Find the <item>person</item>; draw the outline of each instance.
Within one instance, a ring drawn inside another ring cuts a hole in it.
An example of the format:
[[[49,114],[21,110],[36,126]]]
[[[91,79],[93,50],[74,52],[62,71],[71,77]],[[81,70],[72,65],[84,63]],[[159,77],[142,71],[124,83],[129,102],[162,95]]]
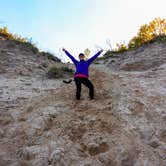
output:
[[[91,81],[88,79],[89,75],[89,69],[88,71],[90,64],[104,51],[102,50],[98,51],[96,54],[89,59],[87,60],[85,60],[85,55],[82,53],[79,54],[79,60],[81,61],[77,61],[65,48],[61,49],[64,51],[67,56],[71,59],[74,64],[76,68],[76,71],[74,75],[74,79],[76,86],[76,99],[79,100],[80,100],[81,94],[81,85],[83,84],[87,87],[89,88],[89,95],[90,99],[94,99],[94,87]]]

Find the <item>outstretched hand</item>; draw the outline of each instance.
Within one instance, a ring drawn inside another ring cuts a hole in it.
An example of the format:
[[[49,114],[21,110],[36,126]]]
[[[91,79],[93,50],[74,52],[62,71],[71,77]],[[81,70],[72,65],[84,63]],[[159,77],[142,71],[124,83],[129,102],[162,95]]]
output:
[[[66,51],[66,49],[64,48],[62,48],[62,51]]]
[[[98,52],[102,53],[104,50],[102,49]]]

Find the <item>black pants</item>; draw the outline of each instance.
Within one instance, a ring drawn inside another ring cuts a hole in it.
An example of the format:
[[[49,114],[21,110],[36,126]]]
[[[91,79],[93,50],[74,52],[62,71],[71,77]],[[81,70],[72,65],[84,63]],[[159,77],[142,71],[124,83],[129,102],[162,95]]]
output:
[[[89,95],[90,99],[93,99],[94,97],[94,87],[90,80],[88,78],[76,77],[74,78],[77,90],[76,91],[76,99],[79,100],[81,95],[81,85],[83,84],[87,87],[89,88]]]

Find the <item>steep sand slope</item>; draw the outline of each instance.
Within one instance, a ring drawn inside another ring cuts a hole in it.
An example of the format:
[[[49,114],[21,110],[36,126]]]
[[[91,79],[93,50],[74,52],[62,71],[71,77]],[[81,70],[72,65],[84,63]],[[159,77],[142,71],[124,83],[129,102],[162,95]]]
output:
[[[0,165],[18,166],[23,165],[48,166],[46,165],[67,166],[122,166],[120,165],[137,166],[145,165],[149,166],[166,165],[166,83],[166,64],[164,60],[162,63],[154,68],[138,71],[137,70],[127,71],[122,69],[118,70],[110,70],[110,66],[102,63],[92,66],[90,79],[93,81],[95,88],[95,100],[91,101],[88,98],[88,90],[83,86],[82,97],[80,101],[75,101],[75,87],[74,83],[66,85],[62,83],[62,80],[49,80],[41,75],[42,71],[35,70],[35,75],[24,75],[16,74],[11,77],[7,72],[0,75],[1,79],[0,84],[0,159]]]

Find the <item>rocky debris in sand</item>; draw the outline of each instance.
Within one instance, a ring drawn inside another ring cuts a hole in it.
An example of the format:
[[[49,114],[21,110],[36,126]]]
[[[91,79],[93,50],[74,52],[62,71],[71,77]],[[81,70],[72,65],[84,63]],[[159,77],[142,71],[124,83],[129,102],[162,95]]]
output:
[[[0,137],[1,139],[4,135],[4,132],[1,128],[0,130]]]
[[[64,149],[62,148],[56,148],[51,154],[49,160],[52,165],[58,165],[56,166],[67,165],[65,164],[64,155]]]

